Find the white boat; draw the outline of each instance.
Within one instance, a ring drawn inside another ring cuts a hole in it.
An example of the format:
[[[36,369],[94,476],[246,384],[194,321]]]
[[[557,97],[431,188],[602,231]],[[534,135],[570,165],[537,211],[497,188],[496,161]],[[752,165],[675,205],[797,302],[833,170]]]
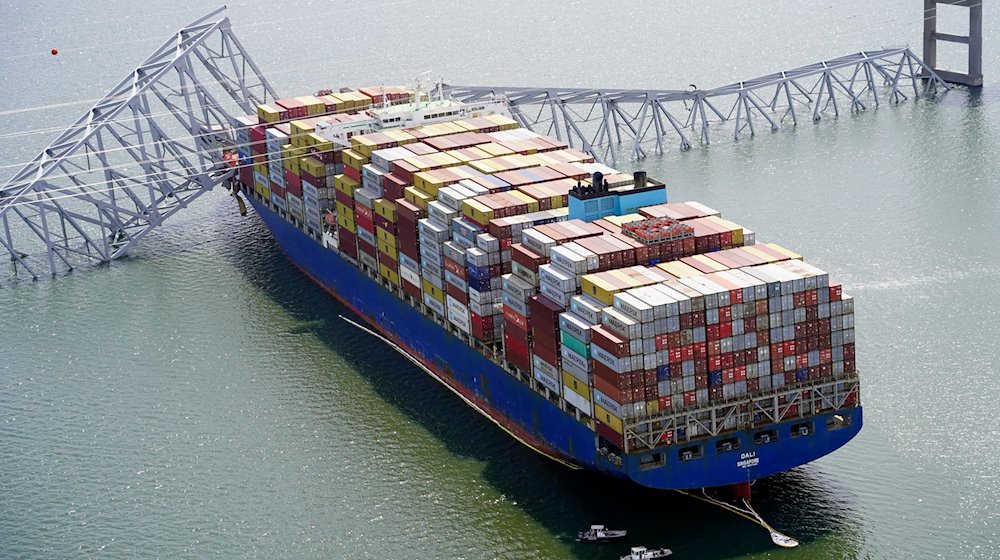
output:
[[[654,549],[648,549],[645,547],[637,546],[639,547],[632,547],[630,554],[620,557],[620,560],[644,560],[662,558],[668,557],[672,554],[671,550],[666,548]]]
[[[586,531],[578,532],[577,541],[600,542],[605,542],[611,539],[618,538],[626,536],[626,530],[614,530],[608,529],[603,525],[593,525]]]

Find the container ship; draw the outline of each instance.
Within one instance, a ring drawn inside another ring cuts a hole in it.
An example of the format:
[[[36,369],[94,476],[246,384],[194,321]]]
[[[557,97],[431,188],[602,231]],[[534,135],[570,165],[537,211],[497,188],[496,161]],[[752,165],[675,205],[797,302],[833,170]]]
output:
[[[233,188],[249,200],[291,263],[372,326],[371,330],[526,446],[570,467],[588,469],[657,489],[747,486],[752,481],[808,463],[841,447],[859,432],[863,421],[855,356],[853,299],[827,274],[780,244],[757,242],[755,234],[701,203],[667,201],[667,186],[641,172],[623,174],[559,140],[519,127],[502,99],[471,105],[403,86],[331,90],[257,106],[257,113],[234,119]]]

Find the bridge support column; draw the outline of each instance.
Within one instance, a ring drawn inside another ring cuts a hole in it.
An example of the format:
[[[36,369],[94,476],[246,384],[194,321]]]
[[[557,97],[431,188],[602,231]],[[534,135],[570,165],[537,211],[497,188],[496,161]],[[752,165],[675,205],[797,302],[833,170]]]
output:
[[[947,82],[974,87],[983,86],[982,63],[982,42],[983,0],[924,0],[924,28],[923,57],[925,63]],[[937,32],[937,8],[939,4],[952,5],[969,8],[969,28],[968,35],[956,35]],[[937,65],[937,41],[960,43],[968,46],[968,69],[966,73],[939,69]]]

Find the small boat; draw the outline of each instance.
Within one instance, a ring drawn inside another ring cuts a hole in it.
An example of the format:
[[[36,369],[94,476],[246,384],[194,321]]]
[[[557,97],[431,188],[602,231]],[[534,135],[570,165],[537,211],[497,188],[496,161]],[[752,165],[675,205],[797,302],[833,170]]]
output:
[[[603,525],[593,525],[586,531],[578,532],[577,541],[600,542],[605,542],[611,539],[620,538],[626,536],[626,530],[612,530],[608,529]]]
[[[670,556],[673,552],[671,550],[666,548],[654,549],[648,549],[645,547],[637,546],[639,547],[632,547],[630,554],[620,557],[620,560],[645,560],[663,558]]]

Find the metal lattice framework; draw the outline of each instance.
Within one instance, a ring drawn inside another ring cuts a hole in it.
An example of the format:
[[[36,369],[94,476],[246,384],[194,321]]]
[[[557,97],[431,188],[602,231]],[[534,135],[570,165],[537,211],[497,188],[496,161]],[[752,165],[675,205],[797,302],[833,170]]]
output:
[[[712,127],[728,123],[734,140],[749,132],[752,137],[761,126],[774,132],[787,122],[796,125],[805,116],[816,122],[825,114],[840,115],[841,111],[857,112],[876,107],[886,100],[897,103],[908,98],[907,91],[911,90],[914,97],[949,86],[907,48],[858,53],[708,90],[632,90],[616,89],[449,86],[448,90],[455,99],[469,101],[500,97],[507,99],[514,116],[522,125],[542,134],[551,135],[602,160],[616,162],[620,148],[629,147],[631,160],[644,158],[651,143],[656,154],[662,154],[671,137],[683,149],[690,149],[692,136],[708,145]]]
[[[104,262],[117,258],[160,223],[234,174],[222,161],[222,148],[231,141],[232,119],[228,110],[252,113],[255,105],[275,98],[273,90],[232,32],[222,7],[193,22],[178,31],[0,189],[0,250],[9,254],[16,274],[22,269],[36,279],[46,267],[52,275],[85,263]]]

